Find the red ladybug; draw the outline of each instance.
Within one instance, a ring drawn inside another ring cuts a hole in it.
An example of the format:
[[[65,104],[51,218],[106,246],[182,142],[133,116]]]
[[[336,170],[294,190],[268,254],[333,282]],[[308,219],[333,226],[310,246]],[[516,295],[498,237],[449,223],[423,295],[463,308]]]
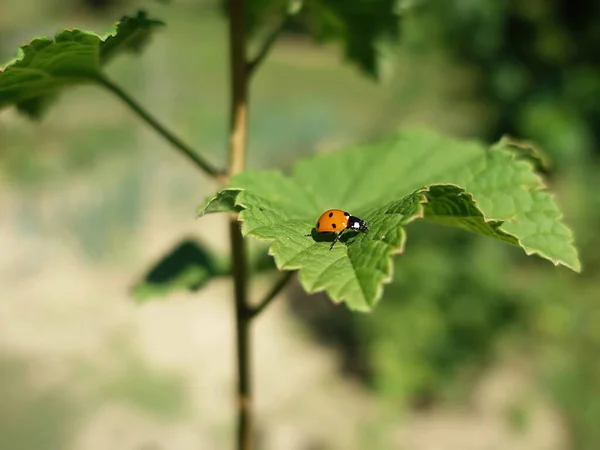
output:
[[[346,230],[350,230],[358,232],[368,232],[368,224],[363,220],[357,217],[351,215],[347,212],[337,209],[332,209],[324,212],[319,218],[315,228],[318,233],[334,233],[334,240],[331,245],[330,250],[332,249],[335,244]]]

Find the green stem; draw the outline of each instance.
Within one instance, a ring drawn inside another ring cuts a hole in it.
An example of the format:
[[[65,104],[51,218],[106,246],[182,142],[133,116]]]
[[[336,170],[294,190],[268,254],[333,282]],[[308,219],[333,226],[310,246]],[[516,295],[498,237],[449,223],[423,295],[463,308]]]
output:
[[[230,232],[230,238],[233,266],[234,293],[235,301],[237,368],[238,376],[237,399],[237,450],[251,450],[253,446],[252,405],[250,359],[250,329],[251,317],[247,299],[247,272],[245,250],[245,243],[236,217],[231,217],[229,222]]]
[[[182,153],[194,164],[199,168],[214,178],[220,181],[224,181],[225,177],[224,173],[216,168],[199,155],[153,117],[138,103],[132,98],[122,89],[107,78],[101,75],[96,79],[100,84],[118,97],[126,104],[140,117],[157,132],[161,135],[177,149]]]
[[[250,311],[250,317],[251,319],[260,314],[277,296],[287,285],[295,273],[296,272],[290,271],[284,271],[284,272],[278,281],[259,304]]]
[[[248,276],[246,262],[246,248],[237,214],[232,214],[229,219],[229,229],[232,260],[235,304],[238,384],[237,389],[237,409],[238,415],[237,450],[251,450],[253,446],[253,430],[252,411],[250,326],[252,319],[266,307],[283,287],[285,283],[278,283],[264,301],[253,311],[248,301]],[[230,121],[228,150],[229,154],[229,177],[244,171],[247,151],[248,107],[248,87],[250,75],[267,55],[280,31],[271,35],[256,59],[249,63],[246,56],[245,0],[229,0],[229,47],[230,69]]]
[[[237,215],[231,214],[229,221],[230,241],[232,256],[235,305],[238,382],[237,391],[238,424],[237,443],[237,450],[251,450],[253,446],[253,436],[250,355],[250,307],[248,301],[246,254],[246,248]],[[248,77],[246,58],[245,9],[245,0],[229,0],[229,47],[230,69],[230,102],[229,157],[229,177],[241,172],[245,169],[247,125],[247,99]]]

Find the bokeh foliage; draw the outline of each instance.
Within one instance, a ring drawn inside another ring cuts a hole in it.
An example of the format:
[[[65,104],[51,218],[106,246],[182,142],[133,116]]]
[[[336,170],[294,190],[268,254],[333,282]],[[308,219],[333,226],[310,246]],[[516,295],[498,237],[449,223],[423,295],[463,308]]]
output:
[[[514,352],[527,352],[536,368],[540,385],[554,397],[567,419],[576,449],[599,448],[600,386],[600,316],[598,312],[600,265],[600,184],[598,156],[600,152],[599,51],[600,6],[594,1],[569,2],[472,0],[461,1],[432,0],[418,2],[404,15],[397,64],[402,65],[407,55],[419,55],[422,61],[442,56],[475,76],[468,87],[484,104],[487,115],[470,117],[479,136],[493,141],[506,132],[535,140],[550,154],[550,181],[578,238],[584,272],[578,278],[522,256],[518,250],[466,234],[433,226],[411,229],[410,253],[396,262],[394,283],[388,288],[376,314],[369,316],[346,316],[335,310],[337,338],[348,336],[340,345],[349,353],[352,346],[360,346],[372,387],[391,404],[410,405],[424,397],[433,402],[442,400],[448,391],[472,379],[463,377],[465,367],[475,372],[496,358],[499,347],[511,342]],[[448,84],[461,82],[441,72],[432,74],[430,79],[420,79],[417,92],[432,90],[433,82]],[[312,321],[331,328],[334,322],[328,311]],[[441,120],[457,115],[453,106],[434,113]],[[390,87],[404,93],[408,88],[402,80]],[[510,276],[510,283],[501,282]]]
[[[600,418],[600,301],[600,260],[599,256],[600,200],[600,64],[600,5],[593,1],[571,2],[468,0],[460,2],[434,0],[422,2],[405,17],[399,55],[412,55],[423,61],[441,58],[475,75],[468,90],[484,101],[485,112],[478,124],[480,136],[494,139],[505,133],[530,138],[548,151],[550,184],[555,187],[578,237],[577,243],[582,252],[583,275],[575,280],[570,274],[546,272],[537,262],[529,261],[507,247],[495,246],[446,229],[408,230],[416,241],[405,257],[396,262],[397,277],[380,304],[381,312],[367,318],[361,316],[347,319],[347,343],[361,342],[371,380],[384,397],[397,405],[412,405],[424,396],[430,401],[442,400],[459,385],[468,386],[477,371],[497,358],[502,346],[513,345],[513,352],[528,355],[543,389],[551,395],[565,415],[576,449],[590,449],[600,447],[600,433],[596,424]],[[402,93],[424,86],[402,84],[396,83],[397,92]],[[501,282],[497,274],[502,272],[509,282]]]

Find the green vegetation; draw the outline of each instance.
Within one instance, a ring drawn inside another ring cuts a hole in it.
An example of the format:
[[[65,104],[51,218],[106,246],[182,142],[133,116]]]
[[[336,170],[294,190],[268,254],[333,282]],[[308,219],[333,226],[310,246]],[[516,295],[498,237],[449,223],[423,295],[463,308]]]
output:
[[[325,289],[334,301],[345,301],[351,309],[366,311],[372,308],[382,294],[382,283],[391,278],[391,255],[403,250],[405,239],[403,227],[417,218],[490,236],[522,247],[528,254],[535,253],[579,271],[577,254],[571,244],[571,232],[559,221],[560,214],[552,198],[541,190],[542,186],[529,165],[501,147],[487,151],[480,145],[451,140],[424,131],[409,131],[385,140],[298,162],[294,168],[292,180],[277,172],[248,172],[230,179],[230,187],[208,203],[201,213],[231,211],[240,213],[243,234],[275,242],[270,251],[281,270],[299,270],[301,283],[309,293]],[[336,204],[369,222],[370,232],[343,240],[346,245],[330,251],[328,243],[305,238],[319,214]]]
[[[540,385],[555,400],[566,419],[575,449],[592,449],[600,445],[597,421],[600,416],[600,344],[598,228],[600,205],[598,107],[597,35],[591,32],[600,20],[600,11],[589,2],[587,14],[578,15],[563,3],[530,2],[527,6],[490,1],[444,2],[401,2],[405,8],[396,9],[395,2],[374,2],[371,11],[364,2],[309,1],[296,3],[249,0],[246,19],[259,58],[252,92],[248,166],[270,169],[239,172],[242,165],[232,155],[227,172],[212,167],[226,159],[216,151],[225,128],[225,96],[215,93],[223,76],[224,44],[206,44],[219,18],[204,14],[201,32],[191,18],[178,16],[176,2],[166,8],[166,26],[143,15],[127,19],[105,36],[85,31],[60,31],[53,39],[36,39],[0,72],[0,106],[14,105],[32,117],[53,116],[49,107],[67,87],[85,82],[108,88],[197,166],[224,183],[202,212],[239,212],[242,235],[267,241],[278,270],[297,271],[305,292],[323,291],[352,310],[373,310],[371,314],[346,314],[335,308],[322,311],[309,323],[316,333],[336,331],[335,342],[344,354],[356,357],[357,347],[367,369],[359,373],[381,400],[399,410],[463,397],[480,370],[507,353],[529,356]],[[146,39],[152,31],[171,29],[171,18],[180,27],[165,38],[175,54],[181,52],[176,77],[190,88],[169,122],[183,121],[182,129],[207,126],[191,139],[201,143],[202,152],[192,149],[133,100],[140,69],[121,61],[105,68],[100,49],[141,50],[140,40],[129,41],[124,33],[135,29]],[[238,262],[215,263],[223,255],[213,255],[198,242],[185,242],[155,266],[133,291],[141,298],[164,295],[177,289],[198,290],[212,277],[236,273],[238,292],[245,291],[244,250],[232,224],[232,239]],[[320,42],[337,42],[351,66],[384,81],[377,89],[347,67],[328,66],[321,60],[333,56],[312,50],[306,56],[314,70],[291,67],[272,45],[283,31],[310,35]],[[108,136],[114,147],[130,142],[129,130],[114,124],[93,126],[96,139],[78,129],[61,130],[68,171],[90,170],[94,158],[116,158],[102,146],[90,142]],[[14,145],[0,150],[3,168],[38,182],[49,172],[65,175],[64,164],[46,164],[47,156],[37,154],[35,137],[0,128]],[[340,207],[369,221],[371,233],[347,237],[330,252],[328,243],[307,236],[322,210]],[[284,273],[256,309],[238,296],[238,320],[245,324],[273,300],[291,278]],[[146,176],[141,168],[130,183],[121,183],[124,195],[138,208],[119,207],[124,217],[139,210],[138,180]],[[91,213],[78,232],[95,254],[107,249],[84,234],[107,219]],[[527,405],[519,405],[507,412],[509,423],[520,430],[528,426]],[[302,159],[329,136],[341,150]],[[511,139],[499,140],[504,133],[535,140],[549,156]],[[396,132],[399,118],[429,126]],[[198,31],[198,55],[182,49]],[[581,261],[557,203],[577,236]],[[580,276],[545,263],[544,259],[583,272]],[[64,114],[73,98],[65,96],[55,107]],[[132,395],[143,405],[146,393],[143,386]],[[193,196],[184,184],[169,195],[179,200],[179,191]],[[89,156],[77,151],[89,140]],[[526,258],[515,247],[542,258]],[[282,97],[298,107],[281,107]],[[275,53],[263,66],[262,54]],[[509,242],[512,247],[477,234]]]

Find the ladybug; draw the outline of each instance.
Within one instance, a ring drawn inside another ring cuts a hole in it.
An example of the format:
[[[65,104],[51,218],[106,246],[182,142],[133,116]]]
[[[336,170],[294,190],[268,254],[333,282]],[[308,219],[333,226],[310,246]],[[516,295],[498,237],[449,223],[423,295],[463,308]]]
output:
[[[330,250],[332,249],[335,244],[346,230],[349,230],[359,232],[368,232],[368,224],[363,220],[357,217],[351,215],[347,212],[337,209],[332,209],[324,212],[319,218],[315,228],[318,233],[333,233],[335,237],[331,245]],[[311,236],[310,234],[306,236]]]

